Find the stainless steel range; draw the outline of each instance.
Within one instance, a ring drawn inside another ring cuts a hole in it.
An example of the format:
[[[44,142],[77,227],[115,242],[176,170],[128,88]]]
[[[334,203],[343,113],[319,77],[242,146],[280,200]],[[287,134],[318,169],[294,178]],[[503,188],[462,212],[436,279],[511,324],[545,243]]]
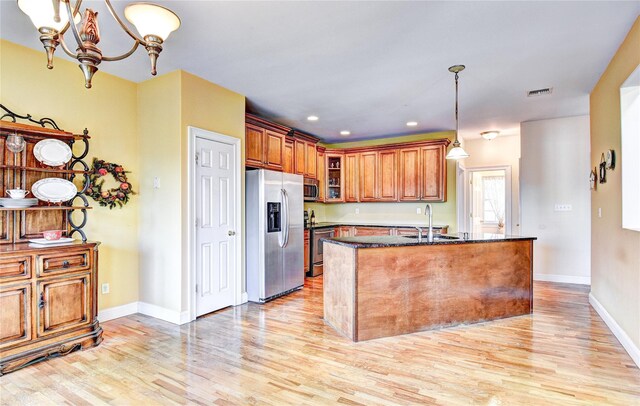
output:
[[[334,229],[332,226],[331,228],[311,229],[311,233],[310,237],[311,243],[310,250],[311,262],[312,266],[306,275],[314,277],[323,274],[323,244],[321,239],[334,237]]]

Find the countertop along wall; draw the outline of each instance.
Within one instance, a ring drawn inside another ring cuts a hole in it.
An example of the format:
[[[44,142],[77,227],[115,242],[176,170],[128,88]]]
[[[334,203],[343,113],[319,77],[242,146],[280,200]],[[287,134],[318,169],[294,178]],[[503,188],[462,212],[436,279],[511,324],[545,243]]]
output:
[[[632,357],[637,365],[640,366],[640,233],[622,228],[622,199],[620,162],[625,159],[639,160],[640,157],[628,154],[621,150],[621,131],[620,86],[640,63],[640,18],[638,18],[591,93],[590,98],[591,122],[591,168],[600,163],[600,154],[608,149],[614,149],[618,160],[616,169],[607,171],[607,183],[597,185],[597,191],[591,193],[591,217],[592,229],[591,240],[592,288],[590,298],[591,302]],[[598,208],[602,208],[602,217],[598,217]]]
[[[120,164],[129,172],[128,178],[135,192],[140,192],[140,169],[138,157],[136,102],[136,84],[100,71],[94,76],[92,89],[85,89],[83,76],[77,64],[60,58],[55,58],[53,70],[47,70],[44,50],[38,51],[0,39],[0,102],[15,113],[23,115],[30,114],[37,119],[44,117],[52,118],[62,129],[80,134],[87,127],[91,137],[89,154],[85,161],[90,165],[93,157]],[[140,196],[135,194],[124,208],[110,210],[89,199],[92,209],[88,213],[88,223],[84,230],[90,240],[103,242],[99,248],[99,284],[110,283],[110,294],[104,294],[98,289],[98,305],[100,310],[128,304],[138,301],[138,272],[139,264],[138,241],[138,215],[140,207]],[[106,186],[112,181],[107,176]]]
[[[305,203],[305,210],[313,209],[315,213],[317,222],[371,223],[384,225],[405,224],[427,225],[428,221],[424,211],[427,202],[404,202],[402,203]],[[447,201],[442,203],[431,203],[433,208],[433,219],[434,225],[449,225],[449,232],[457,231],[455,160],[447,160]],[[426,140],[447,138],[453,141],[454,132],[444,132],[430,133],[346,143],[332,144],[326,144],[326,148],[347,148],[371,146]],[[355,214],[356,209],[360,210],[359,214]],[[421,210],[421,214],[417,214],[417,209]]]

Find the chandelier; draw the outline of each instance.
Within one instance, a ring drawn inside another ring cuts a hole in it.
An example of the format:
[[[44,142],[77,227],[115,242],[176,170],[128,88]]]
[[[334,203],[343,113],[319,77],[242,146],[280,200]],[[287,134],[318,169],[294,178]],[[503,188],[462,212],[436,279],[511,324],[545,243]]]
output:
[[[132,32],[123,22],[113,8],[109,0],[104,1],[111,15],[120,26],[134,41],[129,51],[117,56],[103,56],[100,49],[97,45],[100,40],[100,35],[97,18],[98,13],[86,8],[80,21],[79,9],[83,0],[77,0],[73,7],[70,0],[17,0],[19,8],[28,15],[40,33],[40,39],[45,49],[47,56],[47,69],[53,69],[53,55],[59,44],[66,54],[77,60],[84,75],[86,88],[91,88],[92,77],[98,69],[98,65],[103,61],[115,61],[122,60],[133,54],[141,44],[146,49],[151,62],[151,74],[156,76],[156,69],[157,59],[169,34],[179,28],[180,20],[176,14],[164,7],[148,3],[133,3],[126,6],[124,13],[126,19],[134,25],[138,31],[139,36]],[[75,52],[71,51],[64,40],[64,34],[70,28],[77,45]],[[62,11],[60,2],[64,4]]]
[[[458,86],[459,72],[465,69],[465,65],[455,65],[447,69],[451,72],[455,74],[455,116],[456,125],[455,138],[453,145],[453,147],[449,152],[446,157],[446,159],[455,159],[453,160],[463,159],[469,157],[469,155],[460,145],[458,138],[459,123],[458,112]]]

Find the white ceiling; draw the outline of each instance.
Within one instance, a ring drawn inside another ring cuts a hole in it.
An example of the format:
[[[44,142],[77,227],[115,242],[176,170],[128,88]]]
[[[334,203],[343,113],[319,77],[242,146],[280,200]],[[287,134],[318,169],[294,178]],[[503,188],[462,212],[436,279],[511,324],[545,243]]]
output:
[[[521,121],[589,114],[588,95],[640,12],[640,1],[609,1],[539,2],[535,1],[487,2],[257,2],[155,1],[174,10],[182,19],[182,27],[170,36],[158,61],[159,74],[181,68],[246,96],[251,109],[265,116],[316,135],[327,141],[345,141],[411,133],[454,129],[454,81],[447,68],[455,64],[465,64],[468,68],[460,74],[460,135],[471,139],[482,131],[496,129],[506,134],[518,132]],[[2,0],[0,4],[0,37],[36,49],[41,49],[37,31],[13,1]],[[85,1],[86,6],[98,10],[102,38],[101,47],[106,56],[128,49],[127,37],[117,29],[104,5],[96,1]],[[150,78],[146,52],[140,49],[135,55],[122,62],[104,62],[99,70],[138,82]],[[526,91],[553,86],[552,95],[527,99]],[[128,2],[113,1],[120,13]],[[418,127],[407,128],[405,121],[418,120]],[[311,113],[321,119],[313,123],[305,120]],[[352,135],[346,137],[338,135],[340,130],[350,130]],[[78,86],[82,86],[82,76],[78,71]]]

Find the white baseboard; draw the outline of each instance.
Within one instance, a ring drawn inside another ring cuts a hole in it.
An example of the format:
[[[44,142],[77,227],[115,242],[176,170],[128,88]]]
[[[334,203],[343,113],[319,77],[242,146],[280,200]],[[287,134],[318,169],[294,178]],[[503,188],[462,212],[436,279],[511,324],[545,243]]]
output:
[[[146,315],[176,324],[181,325],[190,322],[190,317],[188,311],[180,312],[174,310],[168,309],[155,305],[143,302],[139,302],[138,311],[140,313]]]
[[[538,274],[534,273],[533,278],[536,281],[545,281],[550,282],[565,283],[587,285],[591,284],[591,276],[572,276],[564,275],[542,274]]]
[[[606,310],[596,298],[590,292],[589,297],[589,302],[602,319],[630,356],[636,365],[640,368],[640,348],[637,347],[626,333],[618,324],[615,320]]]
[[[98,312],[98,319],[100,322],[104,322],[126,316],[137,313],[139,305],[138,302],[133,302],[126,304],[105,309]]]

